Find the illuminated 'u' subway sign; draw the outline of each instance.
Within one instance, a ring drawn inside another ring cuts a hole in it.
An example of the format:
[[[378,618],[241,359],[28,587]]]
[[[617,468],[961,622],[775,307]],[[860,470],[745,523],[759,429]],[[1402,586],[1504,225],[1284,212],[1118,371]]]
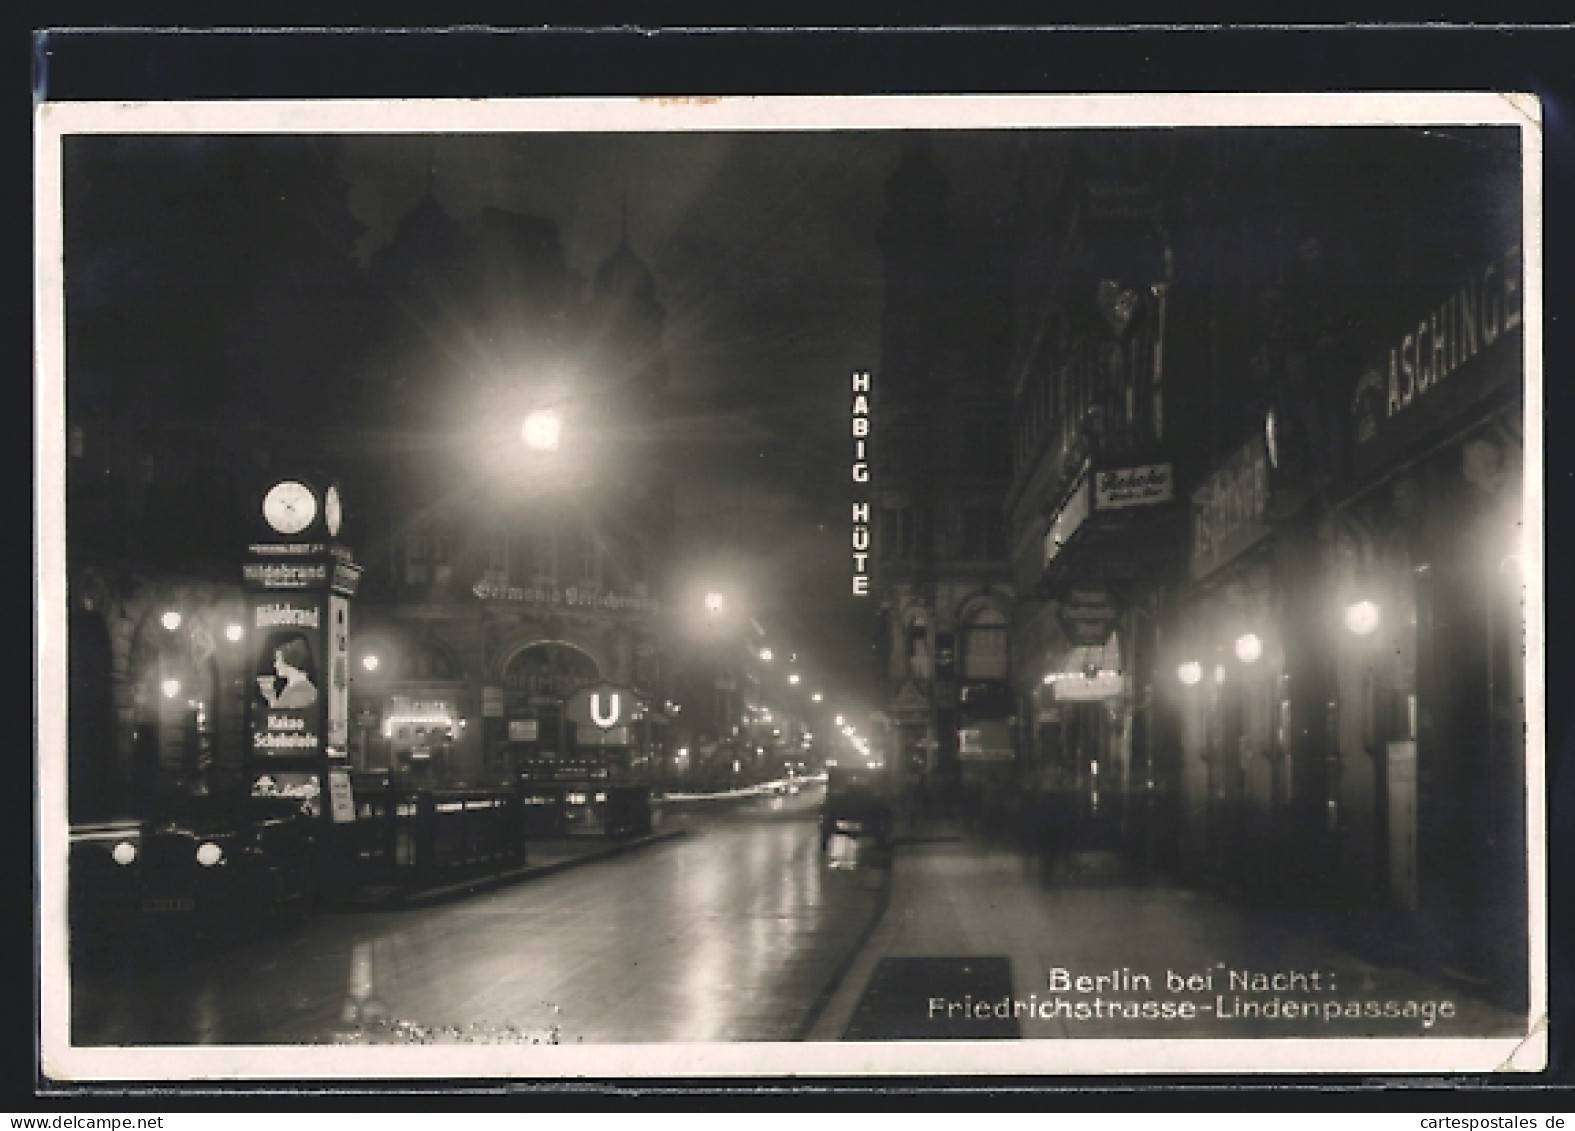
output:
[[[868,457],[868,443],[870,431],[869,396],[871,389],[871,379],[868,371],[855,371],[852,375],[852,433],[854,445],[854,461],[852,467],[852,480],[858,484],[868,484],[870,480],[870,469]],[[853,559],[852,593],[857,596],[864,596],[869,594],[870,508],[867,500],[856,499],[852,505],[852,537]]]

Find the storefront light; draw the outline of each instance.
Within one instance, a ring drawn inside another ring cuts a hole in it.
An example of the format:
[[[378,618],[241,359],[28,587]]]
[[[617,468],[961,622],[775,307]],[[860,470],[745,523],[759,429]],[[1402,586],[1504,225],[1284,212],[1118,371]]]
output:
[[[1350,605],[1345,609],[1344,621],[1348,630],[1359,636],[1367,636],[1375,631],[1379,622],[1379,606],[1368,600],[1361,600]]]
[[[168,610],[161,617],[161,624],[167,631],[174,632],[178,630],[182,623],[183,618],[180,612],[175,610]]]
[[[1180,682],[1185,685],[1192,686],[1200,682],[1202,675],[1202,668],[1200,663],[1196,661],[1188,661],[1180,664],[1177,670],[1177,675]],[[1046,677],[1048,682],[1051,677]]]
[[[1247,633],[1237,638],[1234,645],[1237,658],[1244,663],[1253,663],[1261,658],[1263,651],[1262,639],[1253,633]]]

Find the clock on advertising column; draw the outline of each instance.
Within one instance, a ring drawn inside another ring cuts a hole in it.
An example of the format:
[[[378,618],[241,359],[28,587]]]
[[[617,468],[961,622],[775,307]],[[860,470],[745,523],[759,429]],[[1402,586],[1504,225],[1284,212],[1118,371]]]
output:
[[[259,514],[263,524],[259,533],[266,540],[325,541],[339,537],[343,525],[344,509],[338,486],[326,477],[308,474],[288,474],[270,480],[261,486]]]
[[[288,536],[300,535],[311,526],[318,513],[317,497],[311,488],[298,480],[288,479],[275,483],[263,498],[262,507],[264,519],[275,532]]]

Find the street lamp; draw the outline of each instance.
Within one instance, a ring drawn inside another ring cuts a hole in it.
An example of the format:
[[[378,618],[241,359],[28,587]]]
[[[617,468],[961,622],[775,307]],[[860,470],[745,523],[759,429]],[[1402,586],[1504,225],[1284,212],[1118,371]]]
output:
[[[800,678],[799,674],[795,672],[790,674],[788,678],[788,682],[795,685],[800,682]]]
[[[762,648],[759,653],[760,660],[767,663],[773,659],[773,651],[769,648]]]
[[[551,410],[536,410],[527,415],[522,426],[522,437],[527,447],[535,451],[556,452],[559,447],[562,422],[558,412]]]
[[[813,693],[811,697],[812,701],[818,703],[823,700],[823,694],[818,691]]]
[[[1202,677],[1202,665],[1196,661],[1186,661],[1179,665],[1177,672],[1177,677],[1182,684],[1189,686],[1197,685]]]
[[[1263,646],[1261,638],[1250,632],[1239,637],[1235,642],[1235,652],[1239,660],[1245,663],[1254,663],[1262,656]]]
[[[704,599],[704,605],[708,613],[713,616],[720,616],[725,606],[725,600],[721,593],[713,591],[707,593]]]
[[[1379,606],[1369,600],[1362,600],[1347,606],[1344,613],[1344,622],[1348,630],[1357,636],[1366,636],[1372,634],[1378,626],[1380,614]]]

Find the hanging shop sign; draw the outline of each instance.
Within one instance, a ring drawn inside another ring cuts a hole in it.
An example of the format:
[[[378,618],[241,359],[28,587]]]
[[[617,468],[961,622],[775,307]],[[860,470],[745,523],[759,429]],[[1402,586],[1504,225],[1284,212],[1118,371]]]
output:
[[[1072,586],[1066,594],[1057,612],[1057,617],[1068,640],[1075,645],[1088,646],[1102,645],[1109,639],[1119,615],[1119,610],[1106,589],[1098,586]]]
[[[1161,463],[1128,468],[1097,471],[1094,477],[1094,509],[1101,511],[1162,504],[1173,500],[1173,464]]]
[[[1524,380],[1522,268],[1522,247],[1516,242],[1440,295],[1436,300],[1391,334],[1386,343],[1368,360],[1352,398],[1353,472],[1362,476],[1408,451],[1495,391]]]
[[[1268,533],[1269,469],[1265,440],[1262,434],[1255,434],[1215,471],[1193,495],[1191,506],[1192,533],[1190,575],[1194,581],[1203,578],[1250,548]]]
[[[1075,532],[1089,517],[1092,505],[1088,472],[1085,468],[1052,520],[1044,541],[1044,563],[1049,565],[1062,550]]]

